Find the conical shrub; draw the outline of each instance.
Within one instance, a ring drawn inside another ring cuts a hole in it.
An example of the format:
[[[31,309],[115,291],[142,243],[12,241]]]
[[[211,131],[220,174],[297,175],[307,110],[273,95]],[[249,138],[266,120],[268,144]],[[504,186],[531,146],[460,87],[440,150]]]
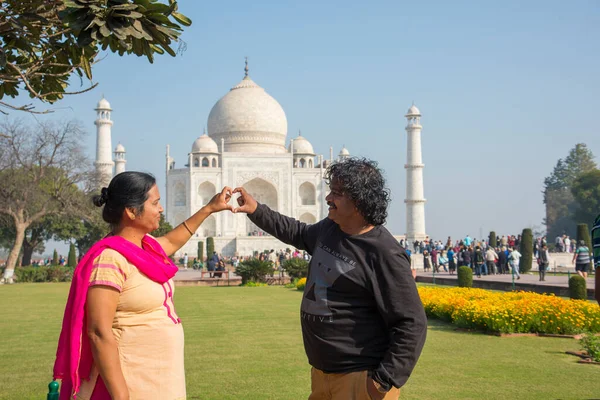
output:
[[[496,248],[497,246],[497,240],[496,233],[493,231],[491,231],[489,235],[489,244],[492,248]]]
[[[76,249],[75,244],[71,242],[69,249],[67,264],[70,268],[75,268],[77,264]]]
[[[527,273],[532,270],[533,252],[533,237],[532,230],[528,228],[522,230],[520,247],[519,251],[522,256],[519,265],[519,269],[521,273]]]

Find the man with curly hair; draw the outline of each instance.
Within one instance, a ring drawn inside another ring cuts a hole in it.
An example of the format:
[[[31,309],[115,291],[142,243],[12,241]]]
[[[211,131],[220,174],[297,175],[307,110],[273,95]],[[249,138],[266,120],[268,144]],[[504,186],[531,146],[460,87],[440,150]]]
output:
[[[336,400],[399,399],[400,388],[405,384],[417,362],[425,341],[427,321],[411,272],[410,260],[405,251],[383,225],[386,219],[390,195],[381,172],[375,162],[358,158],[348,158],[330,165],[325,178],[331,190],[325,199],[329,207],[328,217],[312,225],[306,224],[280,214],[259,203],[242,188],[236,188],[233,193],[239,193],[237,212],[247,213],[250,220],[260,228],[284,242],[306,251],[312,256],[301,306],[301,324],[305,350],[311,367],[311,393],[309,400],[325,399]]]

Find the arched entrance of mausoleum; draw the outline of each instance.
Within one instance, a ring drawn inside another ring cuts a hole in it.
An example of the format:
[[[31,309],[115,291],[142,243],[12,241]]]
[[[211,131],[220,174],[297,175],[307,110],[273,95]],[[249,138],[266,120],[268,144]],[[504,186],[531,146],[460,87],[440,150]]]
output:
[[[261,178],[255,178],[242,185],[246,191],[256,199],[259,203],[264,204],[273,210],[278,211],[278,195],[276,187],[272,184]],[[248,219],[246,219],[246,235],[251,236],[256,236],[264,234],[264,232]]]

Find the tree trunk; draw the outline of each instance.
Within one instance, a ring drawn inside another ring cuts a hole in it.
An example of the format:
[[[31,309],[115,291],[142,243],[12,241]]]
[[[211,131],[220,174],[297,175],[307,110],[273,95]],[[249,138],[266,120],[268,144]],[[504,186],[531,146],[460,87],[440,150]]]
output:
[[[23,247],[23,252],[21,264],[22,266],[26,266],[31,265],[31,260],[34,249],[34,248],[28,240],[24,240]]]
[[[31,265],[31,262],[33,253],[43,241],[42,237],[43,233],[43,229],[39,228],[37,229],[32,229],[31,228],[29,238],[26,230],[24,239],[23,244],[23,250],[21,266],[26,266]]]
[[[9,254],[9,255],[3,277],[8,283],[12,283],[13,276],[19,253],[20,253],[25,235],[25,231],[29,224],[23,223],[16,223],[15,226],[16,234],[15,243]]]

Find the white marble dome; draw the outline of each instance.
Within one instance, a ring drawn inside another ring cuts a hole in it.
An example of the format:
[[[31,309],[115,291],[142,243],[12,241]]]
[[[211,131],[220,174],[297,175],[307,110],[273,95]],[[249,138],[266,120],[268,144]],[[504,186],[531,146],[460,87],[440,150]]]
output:
[[[419,109],[413,104],[408,110],[406,116],[420,116],[421,114]]]
[[[315,155],[314,150],[312,145],[306,138],[299,134],[299,136],[294,139],[293,144],[293,148],[294,154],[306,154]],[[291,151],[291,142],[288,148],[288,151]]]
[[[125,151],[125,150],[124,146],[120,143],[119,142],[115,149],[115,152],[118,153],[124,153]]]
[[[350,154],[347,148],[344,147],[340,150],[339,155],[341,157],[346,157],[350,156]]]
[[[98,103],[97,106],[96,110],[112,110],[109,102],[103,97]]]
[[[280,104],[247,76],[235,86],[213,106],[208,118],[208,135],[218,143],[223,137],[225,146],[225,151],[230,152],[264,153],[286,153],[285,143],[287,132],[287,121],[285,113]]]
[[[218,153],[218,147],[216,142],[205,133],[196,139],[193,144],[192,149],[192,153]]]

